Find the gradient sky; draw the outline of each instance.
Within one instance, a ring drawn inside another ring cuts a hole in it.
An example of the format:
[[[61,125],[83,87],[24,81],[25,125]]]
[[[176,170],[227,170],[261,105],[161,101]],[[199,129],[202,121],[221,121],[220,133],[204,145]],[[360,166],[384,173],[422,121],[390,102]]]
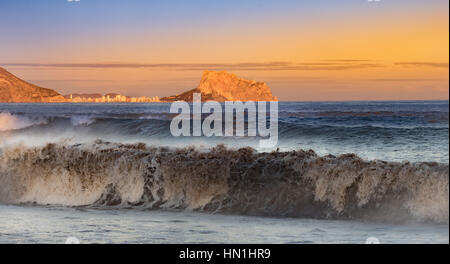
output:
[[[227,70],[245,78],[267,82],[273,93],[282,100],[372,100],[449,99],[449,4],[447,0],[382,0],[375,2],[364,0],[272,0],[229,0],[225,1],[203,0],[180,0],[162,1],[140,0],[81,0],[77,2],[64,0],[0,0],[0,65],[21,78],[39,85],[54,89],[63,94],[73,93],[116,92],[133,96],[168,96],[197,86],[203,70]]]

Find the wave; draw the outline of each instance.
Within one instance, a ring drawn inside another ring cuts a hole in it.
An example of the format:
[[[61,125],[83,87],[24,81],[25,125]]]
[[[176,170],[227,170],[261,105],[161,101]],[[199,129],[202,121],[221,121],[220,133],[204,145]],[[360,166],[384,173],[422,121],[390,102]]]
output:
[[[73,126],[79,126],[81,125],[88,126],[94,123],[96,120],[95,118],[88,116],[72,116],[71,118],[71,122]]]
[[[63,129],[71,129],[77,127],[91,127],[90,132],[115,133],[125,134],[129,136],[138,135],[152,135],[156,132],[160,135],[163,128],[167,133],[161,133],[167,136],[170,136],[170,116],[160,114],[141,116],[137,118],[133,117],[106,117],[87,115],[82,115],[47,117],[40,117],[36,118],[5,113],[0,113],[0,132],[4,131],[21,130],[27,129],[35,133],[54,130],[57,135]],[[325,122],[320,123],[312,122],[301,122],[296,118],[286,118],[279,120],[280,137],[289,138],[301,135],[327,135],[331,133],[344,136],[350,133],[363,134],[378,134],[381,132],[389,131],[393,134],[412,133],[409,131],[428,131],[428,133],[433,133],[433,131],[448,131],[448,126],[412,126],[392,125],[386,126],[382,124],[342,124],[338,123],[334,124]],[[225,120],[221,126],[225,127]]]
[[[428,221],[440,223],[449,223],[449,164],[420,162],[416,163],[404,162],[365,161],[353,154],[337,156],[318,156],[315,152],[302,150],[286,152],[259,153],[250,148],[228,149],[221,144],[205,152],[192,147],[180,148],[151,147],[144,144],[121,144],[98,141],[94,144],[77,145],[49,144],[43,147],[31,147],[17,146],[3,149],[0,160],[0,202],[10,204],[33,203],[43,205],[84,206],[98,208],[175,209],[230,214],[288,217],[306,217],[332,219],[355,219],[392,222],[407,221]]]
[[[117,114],[80,111],[72,114],[64,112],[60,113],[38,113],[34,115],[17,111],[13,114],[3,113],[0,119],[0,148],[19,144],[23,144],[30,147],[43,146],[49,143],[89,144],[98,139],[112,142],[131,143],[142,142],[154,146],[160,146],[183,147],[193,145],[204,148],[211,148],[218,144],[224,144],[230,147],[252,147],[260,151],[272,151],[265,149],[259,148],[260,137],[174,137],[170,132],[171,117],[165,114],[157,113],[133,113]],[[436,124],[427,126],[420,122],[407,125],[395,121],[383,123],[372,121],[366,123],[359,121],[332,122],[328,120],[303,119],[290,117],[279,119],[278,148],[283,151],[288,151],[300,148],[311,148],[322,155],[331,154],[355,153],[367,159],[382,159],[390,161],[399,161],[408,160],[413,162],[432,161],[448,163],[448,125]]]
[[[44,119],[40,118],[36,120],[31,119],[25,116],[15,115],[11,114],[8,112],[0,112],[0,132],[4,131],[17,130],[22,129],[36,125],[46,124],[48,122]]]

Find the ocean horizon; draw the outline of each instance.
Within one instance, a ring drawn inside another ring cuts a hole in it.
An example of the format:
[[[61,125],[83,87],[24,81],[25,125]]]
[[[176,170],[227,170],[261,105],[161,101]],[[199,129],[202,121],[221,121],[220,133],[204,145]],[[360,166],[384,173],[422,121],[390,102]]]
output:
[[[329,247],[309,247],[302,244],[449,244],[449,165],[450,159],[449,106],[449,1],[327,0],[229,0],[225,1],[193,0],[150,1],[96,0],[0,0],[0,244],[156,244],[143,250],[152,258],[169,263],[299,263],[308,255],[315,258],[347,256],[344,247],[337,247],[337,254],[332,254]],[[385,261],[387,255],[380,248],[368,246],[357,251],[373,257],[351,259]],[[422,250],[400,252],[396,246],[395,253],[403,260],[425,254]],[[101,252],[95,249],[98,256],[115,258],[119,253]]]

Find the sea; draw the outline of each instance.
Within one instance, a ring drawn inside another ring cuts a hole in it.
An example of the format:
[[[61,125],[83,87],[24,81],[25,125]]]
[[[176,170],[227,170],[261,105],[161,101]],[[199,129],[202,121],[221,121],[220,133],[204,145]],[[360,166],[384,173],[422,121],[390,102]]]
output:
[[[176,137],[171,134],[170,125],[176,114],[170,112],[170,103],[130,104],[27,104],[0,103],[0,243],[63,243],[76,241],[82,243],[361,243],[376,241],[382,243],[449,243],[449,100],[443,101],[362,101],[340,102],[278,102],[278,144],[270,149],[260,147],[261,137],[236,136],[228,137]]]

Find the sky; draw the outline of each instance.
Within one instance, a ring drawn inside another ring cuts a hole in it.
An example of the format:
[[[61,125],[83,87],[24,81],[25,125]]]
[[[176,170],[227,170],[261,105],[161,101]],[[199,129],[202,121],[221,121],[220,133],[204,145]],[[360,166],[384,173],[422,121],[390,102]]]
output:
[[[66,94],[73,93],[103,93],[114,92],[132,96],[166,96],[180,93],[198,86],[203,70],[226,70],[243,78],[266,82],[275,96],[284,101],[396,100],[418,100],[449,99],[449,2],[445,0],[270,0],[189,0],[154,1],[147,0],[0,0],[0,66],[26,81]]]

